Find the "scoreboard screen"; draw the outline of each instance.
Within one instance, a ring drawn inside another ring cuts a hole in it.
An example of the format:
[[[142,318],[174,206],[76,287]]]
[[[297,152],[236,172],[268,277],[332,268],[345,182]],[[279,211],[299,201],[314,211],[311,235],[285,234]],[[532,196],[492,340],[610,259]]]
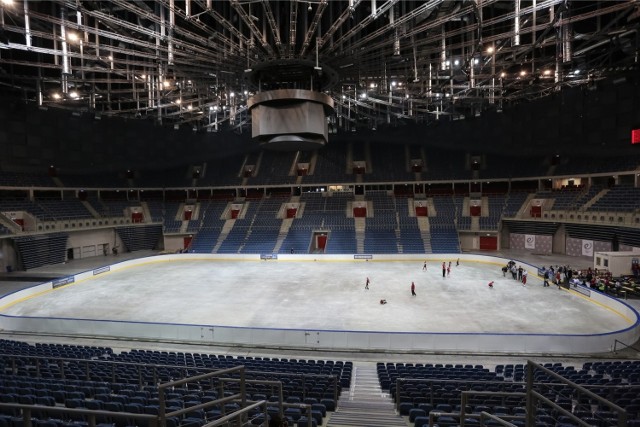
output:
[[[640,129],[633,129],[631,133],[631,143],[634,144],[640,144]]]

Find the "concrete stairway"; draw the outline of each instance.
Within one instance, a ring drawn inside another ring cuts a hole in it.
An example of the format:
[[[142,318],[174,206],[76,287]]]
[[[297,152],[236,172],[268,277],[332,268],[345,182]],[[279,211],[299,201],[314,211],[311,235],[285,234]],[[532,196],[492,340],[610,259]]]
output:
[[[375,362],[354,362],[351,385],[348,391],[348,396],[342,395],[337,409],[327,421],[326,427],[345,427],[349,426],[386,427],[407,427],[407,422],[396,413],[394,404],[388,394],[381,390],[378,379]]]

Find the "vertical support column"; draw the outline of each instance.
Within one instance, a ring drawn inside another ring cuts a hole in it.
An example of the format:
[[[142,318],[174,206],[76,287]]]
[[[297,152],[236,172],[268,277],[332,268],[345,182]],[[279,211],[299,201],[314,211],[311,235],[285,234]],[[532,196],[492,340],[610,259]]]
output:
[[[535,403],[534,396],[532,395],[533,389],[534,372],[533,374],[534,367],[532,363],[528,360],[526,367],[526,420],[525,424],[528,426],[535,426]]]
[[[84,30],[84,37],[80,37],[78,34],[78,40],[80,56],[80,65],[81,79],[84,80],[85,76],[84,68],[83,51],[85,40],[88,36],[87,32]],[[79,29],[83,29],[82,16],[81,11],[76,11],[76,21]]]
[[[515,5],[514,30],[514,34],[513,43],[514,46],[519,46],[520,44],[520,0],[516,0],[514,1]]]
[[[175,0],[170,0],[169,11],[169,19],[168,40],[168,55],[167,60],[168,65],[173,65],[174,59],[174,49],[173,36],[173,32],[175,25]]]
[[[25,34],[25,42],[27,47],[31,47],[32,45],[32,39],[30,27],[30,17],[29,13],[28,0],[24,0],[24,12]]]
[[[446,70],[446,39],[445,28],[445,24],[442,24],[441,31],[441,70]]]
[[[62,67],[61,84],[61,88],[62,92],[66,94],[68,91],[68,76],[70,73],[70,60],[68,52],[68,47],[65,24],[66,22],[66,9],[62,6],[60,12],[60,16],[61,20],[60,27],[60,33],[62,52]]]
[[[563,48],[562,41],[562,27],[558,27],[556,31],[556,47],[555,64],[554,81],[556,84],[561,82],[563,78],[562,71],[562,52]],[[553,22],[555,18],[555,10],[552,5],[550,8],[550,22]]]

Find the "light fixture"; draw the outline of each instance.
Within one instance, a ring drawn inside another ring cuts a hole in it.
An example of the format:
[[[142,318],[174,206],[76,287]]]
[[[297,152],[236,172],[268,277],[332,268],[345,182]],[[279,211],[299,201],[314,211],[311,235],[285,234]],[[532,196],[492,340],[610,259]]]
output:
[[[488,46],[490,47],[487,47],[486,51],[489,55],[490,54],[494,53],[495,50],[493,46]]]
[[[62,96],[58,93],[53,93],[52,98],[58,100],[62,98]]]
[[[506,72],[501,72],[500,76],[501,78],[505,78],[506,76]]]
[[[457,60],[454,60],[454,65],[457,66],[461,63],[460,62],[459,59],[455,59]]]
[[[76,91],[73,91],[69,92],[69,94],[70,98],[75,99],[76,99],[80,96],[79,95]]]
[[[190,112],[193,108],[193,106],[192,105],[188,105],[187,108]]]
[[[14,0],[3,0],[0,2],[4,5],[7,5],[8,6],[13,4],[14,2]]]
[[[78,34],[73,32],[69,32],[67,35],[68,40],[74,42],[79,40],[79,38]]]
[[[551,74],[551,70],[550,69],[546,69],[543,71],[543,75],[547,76]]]
[[[521,72],[519,73],[521,77],[522,77],[526,76],[526,72],[525,70],[521,70],[523,71],[519,71]]]
[[[176,104],[181,104],[182,102],[182,100],[181,99],[177,99],[176,102]]]

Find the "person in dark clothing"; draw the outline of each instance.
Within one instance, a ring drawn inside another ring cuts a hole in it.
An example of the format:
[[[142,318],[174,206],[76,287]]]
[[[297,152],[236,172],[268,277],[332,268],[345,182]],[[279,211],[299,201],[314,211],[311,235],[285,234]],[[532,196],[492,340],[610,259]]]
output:
[[[415,285],[413,281],[411,284],[411,290],[412,296],[416,296],[415,287]]]

